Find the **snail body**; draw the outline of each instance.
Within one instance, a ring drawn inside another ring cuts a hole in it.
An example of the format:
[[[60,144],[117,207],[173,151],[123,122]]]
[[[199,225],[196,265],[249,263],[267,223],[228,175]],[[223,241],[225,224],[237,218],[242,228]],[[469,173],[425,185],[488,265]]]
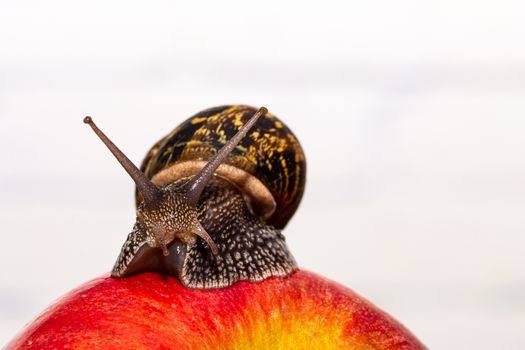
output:
[[[222,288],[241,280],[260,281],[271,276],[285,276],[297,269],[297,264],[288,249],[281,231],[298,207],[304,190],[306,165],[303,151],[297,139],[284,123],[264,109],[257,110],[251,107],[234,105],[212,108],[199,113],[184,122],[155,144],[147,154],[139,171],[114,145],[110,147],[121,163],[125,163],[136,183],[137,220],[123,247],[112,271],[113,277],[127,277],[141,272],[154,271],[176,276],[186,287],[199,289]],[[100,137],[102,133],[91,121],[87,120]],[[103,138],[106,144],[111,141]]]

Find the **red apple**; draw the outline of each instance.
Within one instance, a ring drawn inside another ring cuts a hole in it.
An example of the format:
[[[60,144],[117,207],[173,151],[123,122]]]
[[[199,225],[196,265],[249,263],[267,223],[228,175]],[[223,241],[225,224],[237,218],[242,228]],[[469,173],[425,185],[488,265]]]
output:
[[[10,342],[6,349],[208,349],[419,349],[425,348],[409,331],[392,318],[349,289],[310,272],[298,271],[285,278],[269,278],[259,283],[239,282],[228,288],[213,290],[194,290],[186,288],[175,278],[155,273],[145,273],[125,279],[118,279],[107,276],[100,277],[69,293],[49,308]]]

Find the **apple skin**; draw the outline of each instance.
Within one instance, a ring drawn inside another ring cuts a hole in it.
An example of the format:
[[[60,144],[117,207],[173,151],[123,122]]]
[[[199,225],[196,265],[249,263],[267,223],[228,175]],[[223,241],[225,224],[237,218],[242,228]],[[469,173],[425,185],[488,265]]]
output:
[[[399,323],[348,288],[307,271],[298,271],[284,278],[269,278],[261,282],[238,282],[228,288],[212,290],[195,290],[184,288],[177,279],[156,273],[146,273],[123,279],[102,276],[89,282],[67,294],[46,310],[7,345],[7,349],[241,349],[425,349],[424,345]]]

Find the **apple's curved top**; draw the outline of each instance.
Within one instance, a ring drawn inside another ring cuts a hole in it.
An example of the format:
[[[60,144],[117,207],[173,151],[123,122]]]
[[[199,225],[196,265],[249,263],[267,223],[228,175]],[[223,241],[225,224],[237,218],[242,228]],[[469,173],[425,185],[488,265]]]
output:
[[[62,298],[31,323],[7,345],[5,349],[36,349],[59,348],[86,349],[335,349],[426,349],[406,328],[391,317],[345,287],[308,272],[298,271],[287,277],[279,278],[269,278],[259,283],[238,282],[229,288],[217,290],[193,290],[185,288],[177,279],[154,273],[146,273],[125,279],[117,279],[106,276],[93,280]]]

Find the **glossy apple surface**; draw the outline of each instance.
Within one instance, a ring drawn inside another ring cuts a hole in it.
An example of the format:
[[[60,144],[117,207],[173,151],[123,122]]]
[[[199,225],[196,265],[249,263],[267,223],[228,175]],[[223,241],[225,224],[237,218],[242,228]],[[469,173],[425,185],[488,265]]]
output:
[[[298,271],[285,278],[269,278],[260,283],[239,282],[228,288],[216,290],[193,290],[185,288],[174,278],[154,273],[146,273],[123,279],[117,279],[106,276],[93,280],[66,295],[46,310],[7,345],[7,349],[209,349],[425,349],[423,345],[402,325],[349,289],[310,272]]]

